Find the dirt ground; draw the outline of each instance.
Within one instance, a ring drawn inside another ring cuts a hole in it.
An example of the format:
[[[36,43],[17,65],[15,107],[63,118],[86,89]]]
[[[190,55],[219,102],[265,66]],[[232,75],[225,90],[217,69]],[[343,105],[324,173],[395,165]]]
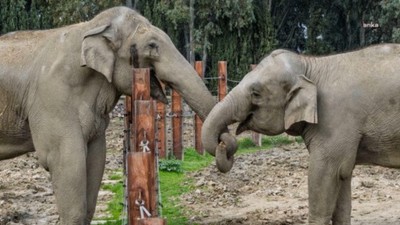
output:
[[[250,225],[267,224],[275,225],[292,224],[306,224],[308,208],[307,197],[307,178],[308,154],[303,144],[295,144],[279,147],[270,150],[237,156],[233,170],[226,174],[218,173],[214,164],[200,171],[188,175],[188,179],[193,178],[196,187],[194,191],[181,196],[181,203],[184,207],[186,215],[190,218],[190,224],[212,224],[225,225],[246,224]],[[49,174],[42,168],[38,164],[34,154],[31,154],[0,162],[0,225],[13,225],[17,224],[38,225],[56,224],[58,218],[52,189],[49,180]],[[352,218],[353,225],[400,225],[400,170],[368,166],[357,166],[355,170],[352,184],[353,206]],[[113,182],[108,179],[115,169],[122,169],[122,143],[121,139],[123,134],[122,120],[114,118],[107,133],[108,153],[104,183]],[[101,190],[95,217],[105,217],[106,203],[112,198],[112,193]]]
[[[306,224],[308,212],[307,172],[308,164],[308,153],[303,144],[293,144],[275,148],[265,151],[260,151],[254,154],[241,155],[236,158],[233,169],[227,174],[218,173],[214,165],[189,175],[195,180],[197,189],[193,192],[182,196],[183,205],[188,209],[188,215],[193,223],[201,224],[230,225],[238,224],[255,225],[268,225]],[[374,166],[357,166],[352,181],[352,194],[353,198],[352,225],[400,225],[400,170],[391,169]]]

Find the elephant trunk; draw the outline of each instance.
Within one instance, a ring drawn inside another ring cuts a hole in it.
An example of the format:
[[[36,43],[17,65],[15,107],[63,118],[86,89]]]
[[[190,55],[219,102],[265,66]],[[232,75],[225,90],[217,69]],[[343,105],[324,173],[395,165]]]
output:
[[[232,96],[236,96],[240,98],[241,95],[236,94],[236,92],[240,92],[236,86],[226,98],[214,107],[208,116],[203,125],[202,130],[202,139],[203,145],[206,151],[212,155],[216,157],[217,165],[218,169],[222,172],[228,172],[233,164],[233,156],[237,149],[237,145],[236,138],[230,134],[227,129],[228,125],[232,124],[240,120],[241,116],[239,114],[237,106],[242,104],[237,104],[239,99]],[[224,143],[219,144],[220,140]],[[235,102],[233,101],[235,98]]]
[[[211,94],[208,90],[203,81],[194,69],[192,65],[175,49],[173,52],[169,54],[170,56],[166,63],[162,63],[158,62],[154,63],[156,69],[157,77],[171,86],[175,90],[179,93],[186,102],[203,121],[209,113],[216,103],[216,100]]]
[[[197,73],[191,66],[188,62],[189,68],[182,69],[181,73],[184,73],[186,76],[178,81],[171,84],[172,88],[178,92],[189,106],[193,109],[196,114],[200,117],[203,122],[207,116],[216,103],[216,100],[211,94],[208,90],[203,81]]]

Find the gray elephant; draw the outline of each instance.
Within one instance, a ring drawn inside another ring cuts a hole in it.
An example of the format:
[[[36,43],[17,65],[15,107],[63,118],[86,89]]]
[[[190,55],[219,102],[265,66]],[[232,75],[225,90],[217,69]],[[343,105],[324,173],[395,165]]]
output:
[[[132,64],[141,67],[152,67],[156,75],[152,77],[152,96],[162,101],[166,99],[158,81],[163,82],[178,91],[195,112],[203,119],[215,105],[215,101],[194,69],[177,50],[168,36],[135,11],[124,7],[116,7],[104,11],[90,21],[52,30],[15,32],[3,35],[0,39],[0,160],[8,159],[29,152],[36,151],[40,164],[50,172],[61,224],[69,225],[76,224],[89,224],[94,214],[96,202],[105,164],[106,147],[105,142],[105,131],[109,122],[108,114],[113,108],[122,94],[131,95],[132,71]]]
[[[326,225],[331,221],[335,225],[351,224],[351,183],[352,171],[356,164],[370,164],[396,168],[400,166],[400,44],[383,44],[351,52],[322,57],[303,56],[284,50],[276,50],[261,61],[257,67],[246,75],[243,79],[227,96],[224,100],[216,105],[205,120],[202,131],[202,138],[205,149],[212,155],[216,155],[217,165],[224,173],[232,167],[235,146],[231,143],[234,137],[226,132],[226,126],[236,122],[240,122],[236,132],[238,134],[246,130],[251,130],[268,135],[276,135],[285,132],[291,135],[301,135],[308,149],[310,156],[308,181],[309,197],[309,224]],[[221,139],[224,143],[218,144]]]

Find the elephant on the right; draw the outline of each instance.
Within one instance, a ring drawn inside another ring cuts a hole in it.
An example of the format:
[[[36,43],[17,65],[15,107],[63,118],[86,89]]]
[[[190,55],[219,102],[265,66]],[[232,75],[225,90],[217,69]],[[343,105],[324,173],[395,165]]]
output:
[[[395,168],[400,168],[400,44],[382,44],[346,53],[320,57],[300,55],[286,50],[275,50],[260,62],[256,68],[247,74],[239,84],[219,103],[214,107],[203,124],[202,137],[204,148],[211,154],[216,156],[217,166],[223,173],[229,171],[233,163],[233,155],[236,150],[233,136],[227,132],[226,126],[239,121],[236,135],[248,129],[267,135],[277,135],[285,132],[291,135],[299,135],[303,138],[309,152],[308,190],[309,194],[309,224],[316,225],[347,225],[351,224],[351,180],[354,167],[358,164],[369,164]]]

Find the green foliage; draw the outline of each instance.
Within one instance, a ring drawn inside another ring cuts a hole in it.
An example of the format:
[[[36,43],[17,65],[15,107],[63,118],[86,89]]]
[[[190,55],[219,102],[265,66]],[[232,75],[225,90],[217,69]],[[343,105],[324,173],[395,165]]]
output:
[[[159,161],[159,169],[160,171],[173,172],[181,173],[183,172],[182,167],[182,161],[174,159],[164,159]]]
[[[378,19],[380,27],[380,30],[384,30],[385,34],[385,38],[386,38],[394,42],[400,43],[400,1],[396,0],[383,0],[379,2],[379,5],[382,9],[379,19]]]
[[[238,148],[240,149],[244,149],[249,148],[256,147],[256,146],[252,139],[250,138],[243,138],[239,140],[238,141]]]
[[[89,20],[101,11],[110,7],[121,5],[126,1],[120,0],[100,0],[96,1],[92,0],[71,0],[67,1],[45,0],[0,0],[0,34],[18,30],[47,29],[71,24]]]
[[[289,144],[293,143],[296,140],[292,140],[286,135],[280,135],[276,136],[264,136],[262,139],[262,146],[268,147],[272,147],[277,146]]]

